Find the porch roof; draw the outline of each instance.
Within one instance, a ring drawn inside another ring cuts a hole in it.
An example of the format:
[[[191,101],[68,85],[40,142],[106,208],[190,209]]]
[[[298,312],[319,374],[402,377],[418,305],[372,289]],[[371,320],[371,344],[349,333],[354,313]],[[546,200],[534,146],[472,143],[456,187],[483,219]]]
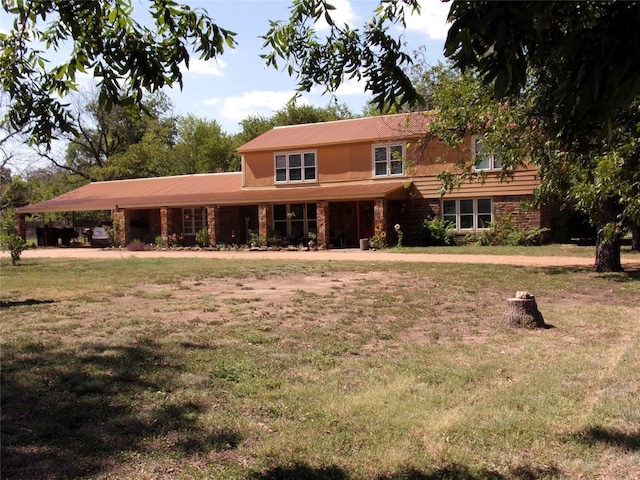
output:
[[[306,202],[322,200],[354,200],[384,197],[394,199],[403,199],[406,195],[404,181],[373,181],[366,183],[352,183],[324,185],[271,187],[260,189],[243,189],[241,172],[224,173],[192,175],[112,181],[91,183],[52,199],[18,208],[17,212],[22,214],[48,212],[111,210],[118,208],[131,209],[143,209],[165,207],[221,205],[245,205],[266,202]]]

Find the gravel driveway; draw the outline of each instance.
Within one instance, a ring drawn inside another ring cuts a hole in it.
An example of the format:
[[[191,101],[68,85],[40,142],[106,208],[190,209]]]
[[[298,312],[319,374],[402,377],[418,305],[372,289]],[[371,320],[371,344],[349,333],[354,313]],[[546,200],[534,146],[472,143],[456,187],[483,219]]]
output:
[[[257,259],[323,261],[384,261],[407,262],[453,263],[498,264],[521,266],[580,267],[589,267],[594,265],[594,258],[563,256],[489,255],[463,254],[439,254],[419,253],[411,254],[353,249],[338,249],[319,251],[205,251],[136,251],[101,249],[82,247],[80,248],[40,248],[23,252],[22,259],[45,258],[111,259],[132,257],[141,258],[198,258],[221,259]],[[623,259],[623,268],[628,269],[640,269],[640,258]]]

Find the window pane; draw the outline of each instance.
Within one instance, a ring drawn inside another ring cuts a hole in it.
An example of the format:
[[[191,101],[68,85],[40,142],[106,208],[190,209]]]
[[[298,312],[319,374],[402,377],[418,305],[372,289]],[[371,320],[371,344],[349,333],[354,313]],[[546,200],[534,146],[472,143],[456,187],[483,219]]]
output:
[[[477,161],[476,165],[476,169],[483,170],[490,169],[491,165],[490,164],[490,158],[487,156],[482,156],[484,157],[479,157],[475,160]]]
[[[387,175],[387,166],[386,162],[382,163],[377,163],[376,161],[375,168],[375,175],[378,176],[383,176]]]
[[[278,221],[274,222],[274,230],[273,234],[274,236],[278,236],[285,237],[287,234],[287,225],[286,221]]]
[[[302,179],[302,172],[301,168],[291,168],[289,172],[289,180],[292,181],[301,181]]]
[[[478,138],[474,138],[473,142],[473,146],[474,150],[473,149],[474,155],[478,155],[482,153],[482,139]]]
[[[443,216],[448,215],[454,215],[455,217],[456,211],[456,204],[455,200],[445,200],[442,205],[443,207]]]
[[[473,200],[460,200],[459,204],[460,206],[460,213],[463,214],[472,214],[474,210],[473,207]]]
[[[376,147],[374,150],[374,158],[376,162],[385,162],[386,164],[387,156],[387,148],[385,147]]]
[[[402,158],[403,148],[401,145],[398,145],[390,147],[391,152],[390,157],[391,160],[401,160]]]
[[[274,205],[274,219],[277,220],[286,220],[287,217],[286,212],[287,214],[286,205]]]
[[[276,163],[276,168],[286,168],[286,156],[284,155],[276,155],[275,159]]]
[[[460,229],[472,229],[473,227],[473,215],[460,215]]]
[[[299,154],[293,154],[289,156],[289,166],[292,167],[300,167],[301,165],[301,155]]]
[[[490,214],[492,210],[491,205],[492,202],[491,199],[478,199],[477,202],[477,212],[480,214],[484,214],[488,213]]]
[[[277,169],[276,172],[276,181],[279,182],[286,182],[287,178],[286,177],[286,169]]]
[[[483,215],[478,215],[478,224],[477,228],[490,228],[491,219],[491,215],[489,214],[481,214]]]
[[[315,180],[316,176],[315,169],[315,167],[305,167],[304,171],[305,175],[305,180]]]
[[[496,169],[502,169],[502,162],[499,156],[495,155],[494,156],[494,163],[493,167]]]
[[[315,166],[315,154],[313,153],[305,153],[304,156],[304,165],[309,167],[314,166]]]
[[[292,219],[303,220],[304,218],[304,204],[293,204],[291,205],[290,206],[290,215]]]
[[[307,217],[309,220],[313,219],[317,219],[317,204],[313,203],[309,203],[308,205],[307,203]]]
[[[391,174],[402,174],[403,172],[403,166],[402,161],[392,161],[391,164]]]

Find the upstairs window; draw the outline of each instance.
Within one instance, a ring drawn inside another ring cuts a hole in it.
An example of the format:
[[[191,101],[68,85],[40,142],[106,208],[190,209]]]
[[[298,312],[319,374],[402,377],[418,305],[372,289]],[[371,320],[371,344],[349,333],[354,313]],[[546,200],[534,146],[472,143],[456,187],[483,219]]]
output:
[[[317,171],[316,156],[315,152],[295,152],[297,153],[276,154],[275,159],[275,183],[301,182],[316,181],[317,177]]]
[[[485,152],[483,149],[483,139],[479,136],[474,136],[472,139],[473,158],[476,170],[497,170],[502,169],[502,162],[498,155],[493,152]]]
[[[404,150],[403,145],[393,145],[375,146],[373,151],[374,163],[374,176],[377,177],[404,175]]]

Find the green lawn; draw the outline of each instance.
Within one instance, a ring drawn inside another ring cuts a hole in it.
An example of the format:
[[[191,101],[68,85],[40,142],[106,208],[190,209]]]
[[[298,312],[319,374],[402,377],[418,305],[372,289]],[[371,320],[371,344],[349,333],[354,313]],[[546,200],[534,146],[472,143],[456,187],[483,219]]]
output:
[[[2,479],[41,479],[430,479],[639,478],[640,470],[640,272],[597,274],[588,269],[536,268],[484,265],[363,262],[300,262],[246,260],[128,258],[112,261],[29,259],[16,268],[1,260]],[[550,328],[536,331],[508,329],[500,325],[506,302],[518,289],[532,292]]]

